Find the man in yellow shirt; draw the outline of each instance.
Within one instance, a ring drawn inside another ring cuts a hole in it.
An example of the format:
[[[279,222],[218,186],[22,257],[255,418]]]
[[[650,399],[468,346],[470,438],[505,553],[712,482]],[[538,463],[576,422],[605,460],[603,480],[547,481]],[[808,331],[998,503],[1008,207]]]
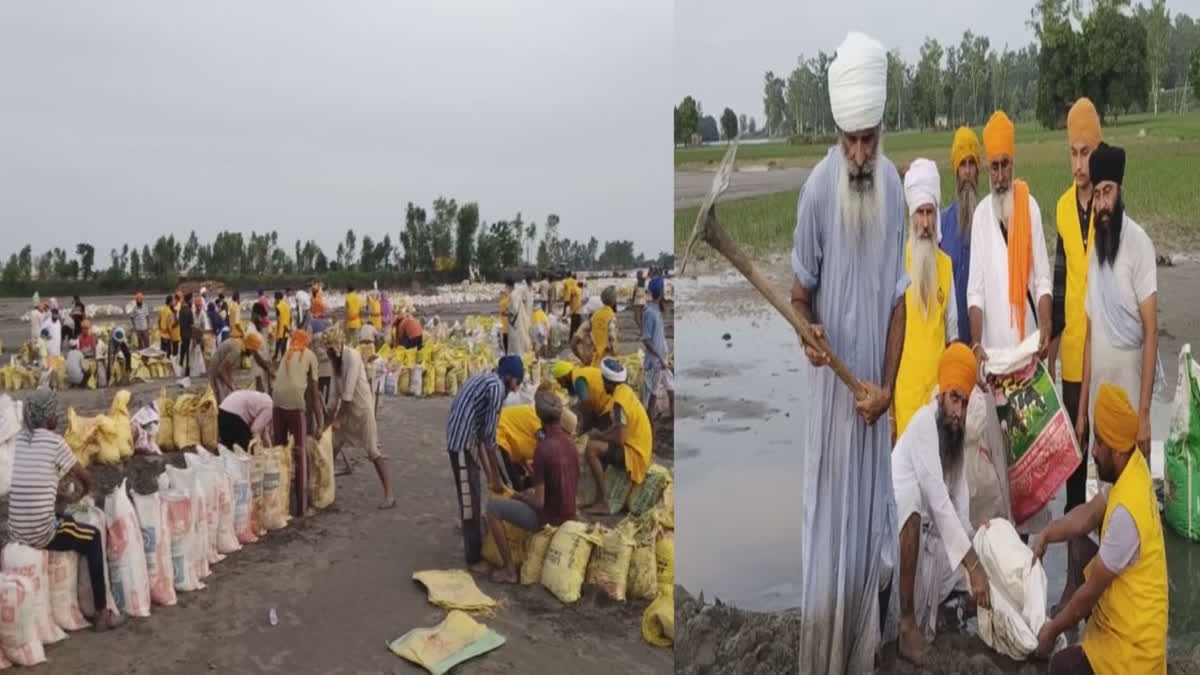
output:
[[[895,386],[894,405],[896,419],[894,439],[900,438],[914,414],[930,402],[936,381],[939,361],[947,345],[957,339],[958,326],[951,258],[939,248],[940,230],[938,207],[940,202],[940,180],[936,164],[929,159],[919,158],[912,162],[904,178],[904,189],[910,217],[910,229],[906,254],[906,266],[911,283],[905,292],[906,320],[903,349]]]
[[[160,339],[160,349],[166,354],[174,357],[177,353],[177,341],[173,338],[178,332],[178,326],[172,296],[166,296],[163,305],[158,308],[158,328]]]
[[[617,356],[616,342],[617,344],[616,320],[617,294],[614,286],[608,286],[601,292],[601,300],[604,305],[589,318],[589,328],[593,346],[592,365],[598,367],[605,358]]]
[[[550,356],[549,349],[549,341],[550,327],[548,317],[545,311],[540,307],[534,311],[532,319],[532,329],[531,331],[536,354],[543,358],[547,358]]]
[[[585,366],[576,366],[568,361],[557,361],[552,367],[552,375],[562,387],[578,400],[574,411],[580,422],[579,431],[587,431],[596,426],[598,419],[608,408],[612,397],[606,388],[600,368]]]
[[[368,312],[371,325],[375,328],[376,334],[381,334],[383,326],[382,304],[380,300],[378,292],[372,292],[368,299]]]
[[[510,487],[518,492],[528,489],[532,470],[533,456],[542,426],[532,405],[510,405],[501,409],[498,421],[496,435],[496,443],[501,452],[504,471],[507,475]]]
[[[1139,418],[1123,388],[1104,381],[1099,388],[1094,412],[1095,440],[1092,451],[1100,480],[1113,485],[1107,495],[1102,491],[1045,528],[1034,546],[1034,555],[1041,559],[1049,543],[1066,542],[1080,547],[1081,560],[1088,560],[1085,579],[1058,614],[1041,628],[1038,637],[1038,652],[1048,656],[1058,636],[1088,617],[1081,642],[1055,654],[1050,663],[1049,673],[1165,673],[1168,618],[1168,584],[1162,527],[1150,473],[1148,456],[1136,446]],[[1099,532],[1099,545],[1092,544],[1088,534]]]
[[[280,360],[283,356],[286,350],[288,338],[290,331],[290,308],[281,291],[276,291],[275,294],[277,318],[275,333],[275,360]]]
[[[240,293],[237,291],[233,291],[228,307],[228,319],[230,331],[230,337],[237,338],[241,338],[245,336],[245,331],[240,318],[241,309],[240,302]]]
[[[348,344],[358,344],[359,340],[359,331],[362,326],[362,320],[361,313],[362,305],[361,298],[355,290],[354,285],[348,285],[345,299],[346,321],[346,339]]]
[[[501,342],[500,346],[503,354],[508,354],[510,317],[510,305],[511,297],[515,284],[512,278],[508,276],[505,283],[505,289],[501,291],[501,295],[499,301],[499,314],[501,330]]]
[[[637,394],[626,384],[627,372],[619,362],[610,358],[602,361],[600,369],[603,377],[605,392],[610,397],[605,412],[611,419],[611,423],[606,430],[592,429],[586,448],[586,454],[597,489],[596,501],[584,507],[588,512],[595,514],[607,514],[607,507],[604,503],[608,490],[604,474],[606,466],[614,466],[628,473],[633,483],[640,485],[644,480],[650,464],[653,441],[652,429],[649,418]]]
[[[578,330],[582,322],[582,291],[581,287],[576,279],[572,270],[564,281],[564,317],[569,313],[570,319],[570,335],[574,335]]]

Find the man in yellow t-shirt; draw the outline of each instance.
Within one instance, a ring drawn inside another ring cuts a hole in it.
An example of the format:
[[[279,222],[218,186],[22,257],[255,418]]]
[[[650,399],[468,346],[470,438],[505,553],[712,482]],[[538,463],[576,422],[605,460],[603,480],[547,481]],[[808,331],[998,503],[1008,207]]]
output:
[[[496,443],[501,452],[505,472],[509,480],[509,486],[519,493],[530,487],[529,480],[531,476],[533,456],[542,426],[532,405],[510,405],[502,408],[498,420],[496,434]]]
[[[174,336],[178,334],[178,324],[172,296],[166,296],[163,305],[158,308],[158,328],[160,339],[160,349],[166,354],[172,356],[177,355],[177,341]]]
[[[617,339],[616,328],[616,314],[617,298],[615,286],[608,286],[601,292],[601,299],[603,306],[592,314],[588,320],[586,333],[591,337],[592,349],[591,366],[598,367],[605,358],[617,356],[616,343]],[[580,331],[571,337],[577,355],[582,353],[582,349],[575,346],[576,339],[582,344],[584,331]]]
[[[604,472],[606,467],[614,466],[628,473],[633,483],[639,485],[643,482],[650,465],[653,442],[653,434],[649,418],[638,396],[629,385],[625,384],[627,372],[619,362],[612,358],[603,360],[600,367],[606,393],[610,397],[605,412],[611,418],[611,424],[606,430],[592,429],[586,448],[586,454],[597,489],[597,498],[593,503],[584,506],[586,511],[595,514],[608,513],[604,500],[608,492]]]
[[[532,319],[532,336],[536,354],[544,358],[549,357],[549,337],[550,329],[548,317],[546,313],[543,309],[539,308],[534,311]]]
[[[275,306],[277,314],[277,321],[274,334],[276,342],[275,345],[275,361],[281,359],[285,353],[291,326],[290,315],[290,308],[281,291],[276,291],[275,296],[276,301]]]
[[[501,291],[501,295],[499,301],[499,313],[501,332],[501,342],[500,346],[503,354],[508,354],[510,318],[510,307],[511,297],[515,284],[512,278],[508,277],[505,283],[505,289]]]
[[[362,319],[361,315],[362,303],[361,297],[356,291],[353,285],[348,285],[345,299],[346,321],[346,343],[355,345],[359,343],[359,331],[362,326]]]
[[[958,338],[957,304],[955,300],[952,260],[937,246],[940,239],[939,222],[940,180],[936,164],[928,159],[918,158],[912,162],[904,178],[904,189],[910,217],[910,230],[906,252],[906,267],[911,282],[905,293],[906,323],[903,348],[894,391],[894,439],[900,438],[914,414],[930,402],[937,377],[938,363],[947,345]]]
[[[1107,495],[1102,491],[1045,528],[1034,547],[1034,556],[1042,558],[1049,543],[1066,542],[1079,547],[1080,559],[1086,562],[1083,580],[1059,612],[1038,631],[1038,653],[1049,656],[1058,636],[1087,617],[1081,643],[1055,653],[1049,665],[1049,673],[1095,672],[1099,674],[1132,673],[1165,673],[1168,620],[1168,584],[1163,533],[1147,457],[1136,445],[1139,419],[1124,389],[1105,381],[1099,385],[1094,412],[1095,441],[1091,450],[1100,480],[1113,485]],[[1099,532],[1099,545],[1093,544],[1088,535]]]

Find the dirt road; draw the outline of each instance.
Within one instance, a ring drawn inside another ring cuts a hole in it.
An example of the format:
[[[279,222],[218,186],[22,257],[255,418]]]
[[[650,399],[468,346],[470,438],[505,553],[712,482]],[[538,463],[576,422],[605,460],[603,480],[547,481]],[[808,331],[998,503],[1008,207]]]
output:
[[[723,195],[722,200],[727,201],[791,190],[800,189],[811,170],[807,168],[793,168],[766,170],[765,166],[760,169],[742,168],[732,175],[729,187]],[[674,209],[700,205],[710,190],[715,171],[676,171],[674,192],[675,198]]]

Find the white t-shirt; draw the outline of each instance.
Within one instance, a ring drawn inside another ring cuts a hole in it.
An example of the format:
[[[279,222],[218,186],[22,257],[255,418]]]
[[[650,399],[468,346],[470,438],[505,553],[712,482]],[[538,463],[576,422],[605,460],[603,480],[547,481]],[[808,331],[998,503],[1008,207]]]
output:
[[[62,347],[62,325],[61,320],[56,322],[49,318],[42,323],[42,329],[48,329],[50,333],[48,348],[48,352],[50,356],[60,356]]]

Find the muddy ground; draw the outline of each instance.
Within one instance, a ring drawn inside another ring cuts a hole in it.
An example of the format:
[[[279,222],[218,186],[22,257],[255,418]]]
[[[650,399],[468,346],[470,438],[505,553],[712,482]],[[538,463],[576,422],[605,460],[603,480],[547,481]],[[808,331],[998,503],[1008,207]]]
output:
[[[381,487],[363,452],[351,449],[354,473],[336,478],[337,502],[306,524],[292,525],[216,564],[206,590],[181,594],[178,607],[154,608],[151,618],[130,620],[118,631],[102,634],[82,631],[47,649],[48,662],[32,672],[145,673],[245,673],[298,672],[331,675],[357,673],[412,673],[425,672],[390,653],[385,644],[415,627],[437,625],[446,613],[427,603],[424,589],[410,579],[416,570],[464,567],[456,498],[444,447],[445,421],[451,398],[385,397],[379,409],[379,430],[398,503],[394,510],[378,511]],[[501,601],[497,617],[478,619],[507,638],[504,647],[458,667],[454,673],[549,673],[567,663],[576,673],[671,673],[673,651],[650,646],[640,637],[644,602],[614,603],[586,588],[582,601],[567,607],[542,587],[503,587],[478,577],[479,588]],[[61,401],[87,415],[104,411],[115,389],[61,391]],[[164,381],[132,386],[131,412],[156,397]],[[495,305],[447,307],[438,312],[443,319],[494,311]],[[622,347],[632,347],[633,325],[628,313],[621,312]],[[135,472],[145,482],[159,467],[140,459]],[[101,469],[99,478],[110,485],[120,479],[116,469]],[[280,623],[272,628],[266,616],[276,607]],[[669,465],[673,450],[666,446],[662,462]],[[181,390],[172,381],[167,391],[176,396]],[[0,331],[12,324],[0,319]]]

